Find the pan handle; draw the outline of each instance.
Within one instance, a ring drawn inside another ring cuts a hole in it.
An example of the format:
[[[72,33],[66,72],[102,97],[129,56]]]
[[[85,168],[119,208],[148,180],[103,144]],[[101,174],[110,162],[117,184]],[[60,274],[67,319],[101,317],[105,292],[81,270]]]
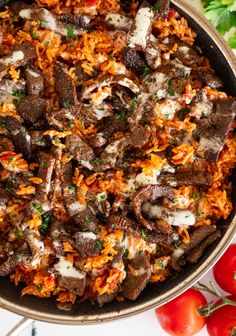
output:
[[[20,336],[20,333],[27,327],[31,324],[33,324],[34,321],[28,318],[25,317],[21,319],[10,331],[5,334],[5,336]]]

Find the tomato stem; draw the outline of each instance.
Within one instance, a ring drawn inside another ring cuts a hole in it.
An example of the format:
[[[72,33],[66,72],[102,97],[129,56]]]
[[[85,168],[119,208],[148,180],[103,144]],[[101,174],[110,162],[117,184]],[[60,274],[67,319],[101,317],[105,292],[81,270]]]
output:
[[[212,302],[204,306],[198,308],[198,311],[201,316],[206,317],[210,316],[213,312],[222,307],[227,305],[236,306],[236,302],[226,298],[217,290],[213,283],[214,282],[210,282],[210,287],[203,284],[199,282],[198,285],[200,286],[194,286],[195,289],[199,289],[198,290],[207,292],[218,298],[220,298],[222,302],[218,303],[220,304],[215,304]]]

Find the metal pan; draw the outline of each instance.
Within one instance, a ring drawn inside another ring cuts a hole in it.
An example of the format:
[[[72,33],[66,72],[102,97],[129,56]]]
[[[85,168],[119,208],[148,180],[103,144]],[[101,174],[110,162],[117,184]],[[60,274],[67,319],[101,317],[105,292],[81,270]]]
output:
[[[15,313],[34,319],[48,322],[72,325],[97,323],[111,321],[139,313],[151,308],[159,306],[174,298],[190,287],[195,283],[210,269],[223,253],[231,241],[236,231],[236,183],[234,183],[233,191],[232,195],[234,203],[234,208],[231,214],[227,220],[219,222],[219,226],[222,231],[222,238],[210,247],[204,254],[196,265],[186,267],[183,272],[175,278],[156,285],[149,285],[138,298],[136,301],[113,302],[105,305],[101,308],[92,305],[88,302],[80,303],[75,304],[71,311],[62,311],[56,308],[55,299],[40,299],[33,296],[27,296],[21,297],[20,292],[21,288],[17,288],[6,278],[0,278],[0,306]],[[208,57],[217,73],[223,79],[227,94],[236,95],[236,61],[235,57],[220,35],[216,31],[203,17],[181,0],[173,0],[172,5],[187,19],[189,23],[198,34],[196,43],[201,47],[204,53]]]

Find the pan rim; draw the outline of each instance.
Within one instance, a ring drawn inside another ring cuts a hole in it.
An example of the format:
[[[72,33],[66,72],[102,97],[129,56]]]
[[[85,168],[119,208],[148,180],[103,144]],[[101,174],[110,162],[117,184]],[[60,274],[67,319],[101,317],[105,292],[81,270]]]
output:
[[[159,296],[140,304],[134,304],[133,307],[126,308],[116,311],[116,310],[106,313],[79,316],[63,316],[46,313],[38,312],[34,310],[9,301],[0,297],[0,307],[12,312],[29,318],[45,322],[68,325],[86,325],[112,321],[131,316],[160,306],[176,297],[195,284],[203,275],[207,273],[210,269],[217,261],[227,248],[231,242],[236,232],[236,215],[234,215],[228,228],[222,239],[221,239],[216,248],[196,270],[185,279],[182,283]],[[183,11],[204,28],[208,35],[217,45],[221,52],[226,58],[229,65],[235,77],[236,75],[236,57],[223,38],[209,22],[199,13],[192,7],[184,2],[183,0],[172,0],[171,2],[179,9]]]

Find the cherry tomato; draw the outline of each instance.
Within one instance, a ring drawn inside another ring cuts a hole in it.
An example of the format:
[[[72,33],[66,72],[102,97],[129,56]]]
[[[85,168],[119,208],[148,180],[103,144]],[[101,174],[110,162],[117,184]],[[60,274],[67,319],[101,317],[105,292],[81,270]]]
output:
[[[230,293],[231,294],[236,295],[236,244],[233,244],[229,246],[229,247],[221,258],[216,264],[213,269],[213,273],[216,281],[219,286],[224,290]]]
[[[210,315],[207,319],[207,329],[209,336],[232,336],[236,334],[236,306],[228,305],[219,308]],[[227,298],[236,302],[236,296],[228,296]],[[216,304],[220,303],[222,301],[218,301]]]
[[[207,320],[199,314],[197,308],[207,304],[205,297],[198,291],[194,289],[189,289],[184,293],[168,303],[156,309],[156,316],[162,328],[169,334],[175,336],[193,336],[203,328]]]

